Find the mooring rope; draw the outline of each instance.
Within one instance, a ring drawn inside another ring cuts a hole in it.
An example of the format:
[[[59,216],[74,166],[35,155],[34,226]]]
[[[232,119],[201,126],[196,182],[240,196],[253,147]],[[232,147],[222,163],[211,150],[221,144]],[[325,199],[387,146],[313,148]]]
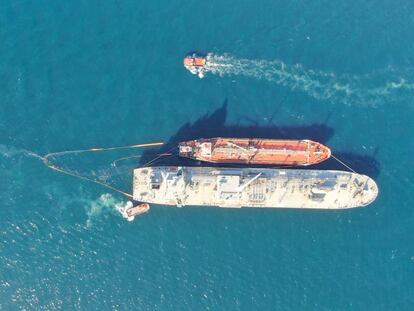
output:
[[[155,142],[157,143],[152,143],[133,145],[113,147],[103,148],[95,148],[75,150],[68,150],[57,152],[49,153],[45,155],[41,158],[44,164],[48,167],[58,172],[84,180],[95,183],[124,195],[132,199],[133,195],[115,187],[103,182],[84,176],[80,174],[69,171],[52,164],[49,160],[50,157],[59,156],[66,154],[73,154],[91,152],[105,151],[114,150],[125,149],[140,148],[160,146],[164,144],[163,142]],[[157,158],[153,159],[154,160],[160,157],[159,155]]]
[[[71,176],[84,180],[95,183],[112,190],[124,195],[130,198],[133,198],[133,195],[129,193],[123,191],[106,183],[98,181],[88,177],[62,169],[48,162],[48,161],[45,157],[44,162],[44,164],[48,167],[58,172]]]
[[[173,147],[165,153],[161,154],[153,159],[149,161],[140,167],[146,167],[158,161],[164,154],[168,154],[168,156],[164,159],[169,158],[176,155],[177,154],[171,153],[170,152],[176,148],[175,146]]]
[[[332,154],[331,153],[332,158],[333,158],[345,167],[352,171],[352,172],[357,173],[356,171],[352,169],[352,168],[336,157]]]
[[[72,150],[68,150],[57,152],[49,153],[42,157],[47,158],[53,156],[63,155],[66,154],[70,154],[88,152],[106,151],[123,149],[127,149],[140,148],[149,147],[160,146],[164,144],[163,142],[154,142],[156,143],[151,143],[132,145],[122,146],[103,148],[92,148],[88,149]]]
[[[134,158],[140,158],[144,156],[142,155],[135,155],[137,156],[132,156],[119,158],[113,161],[111,164],[113,167],[117,167],[117,165],[116,165],[118,162]],[[169,153],[164,153],[160,154],[155,154],[155,155],[160,157],[165,156],[170,156],[173,154]]]

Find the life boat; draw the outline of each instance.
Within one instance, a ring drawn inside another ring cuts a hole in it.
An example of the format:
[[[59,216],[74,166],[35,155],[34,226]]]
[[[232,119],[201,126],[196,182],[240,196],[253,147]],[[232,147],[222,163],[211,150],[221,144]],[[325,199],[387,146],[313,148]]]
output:
[[[129,221],[133,221],[136,215],[137,216],[147,212],[150,208],[150,205],[147,203],[140,204],[136,206],[133,206],[132,202],[129,201],[125,207],[125,210],[123,214],[124,218],[125,218]]]

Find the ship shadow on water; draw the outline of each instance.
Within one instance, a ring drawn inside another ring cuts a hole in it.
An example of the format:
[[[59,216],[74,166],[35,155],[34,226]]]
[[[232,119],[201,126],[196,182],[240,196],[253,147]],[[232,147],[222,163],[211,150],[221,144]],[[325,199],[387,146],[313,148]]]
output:
[[[300,126],[281,126],[272,124],[266,125],[260,125],[251,120],[252,125],[232,124],[226,124],[227,112],[227,102],[225,101],[222,107],[210,114],[205,115],[194,122],[185,124],[159,149],[155,153],[178,153],[177,144],[182,141],[203,138],[221,137],[248,138],[299,139],[310,139],[325,144],[334,134],[334,129],[322,123],[317,123]],[[346,152],[339,152],[332,150],[334,155],[352,168],[357,172],[375,178],[379,175],[380,169],[380,165],[374,156],[365,155]],[[150,164],[153,166],[159,165],[164,166],[170,165],[197,166],[246,167],[246,165],[224,164],[207,163],[175,156],[160,158]],[[347,170],[344,166],[331,157],[330,159],[320,164],[307,167],[298,167],[305,169],[318,169]],[[143,152],[139,165],[145,165],[154,157],[154,148]],[[259,166],[262,167],[275,167],[273,166]]]

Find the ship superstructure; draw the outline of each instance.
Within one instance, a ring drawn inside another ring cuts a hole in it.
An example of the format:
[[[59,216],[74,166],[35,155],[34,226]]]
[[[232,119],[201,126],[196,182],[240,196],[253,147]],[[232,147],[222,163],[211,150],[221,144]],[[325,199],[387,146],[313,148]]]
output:
[[[134,169],[133,186],[133,197],[135,201],[167,205],[188,206],[208,206],[240,208],[245,207],[268,208],[298,208],[321,209],[343,209],[364,206],[374,201],[378,193],[378,189],[375,182],[367,176],[349,172],[326,170],[274,169],[246,168],[185,167],[169,166],[165,167],[151,167]]]

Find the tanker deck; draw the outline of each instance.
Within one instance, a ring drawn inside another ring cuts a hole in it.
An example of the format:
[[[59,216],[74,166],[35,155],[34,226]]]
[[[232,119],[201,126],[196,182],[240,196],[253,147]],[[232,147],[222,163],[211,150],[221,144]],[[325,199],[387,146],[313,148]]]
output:
[[[166,205],[187,206],[210,206],[239,208],[244,207],[269,208],[335,209],[341,209],[365,206],[374,201],[378,193],[378,187],[372,179],[364,175],[341,171],[330,171],[290,169],[231,168],[196,167],[150,167],[135,169],[133,180],[133,197],[136,201]]]
[[[329,148],[317,142],[309,140],[281,140],[269,139],[247,138],[223,138],[219,137],[217,138],[201,139],[189,141],[181,142],[179,146],[179,152],[180,156],[202,161],[217,163],[259,164],[263,165],[296,166],[306,166],[319,163],[327,159],[331,156],[331,152]]]

